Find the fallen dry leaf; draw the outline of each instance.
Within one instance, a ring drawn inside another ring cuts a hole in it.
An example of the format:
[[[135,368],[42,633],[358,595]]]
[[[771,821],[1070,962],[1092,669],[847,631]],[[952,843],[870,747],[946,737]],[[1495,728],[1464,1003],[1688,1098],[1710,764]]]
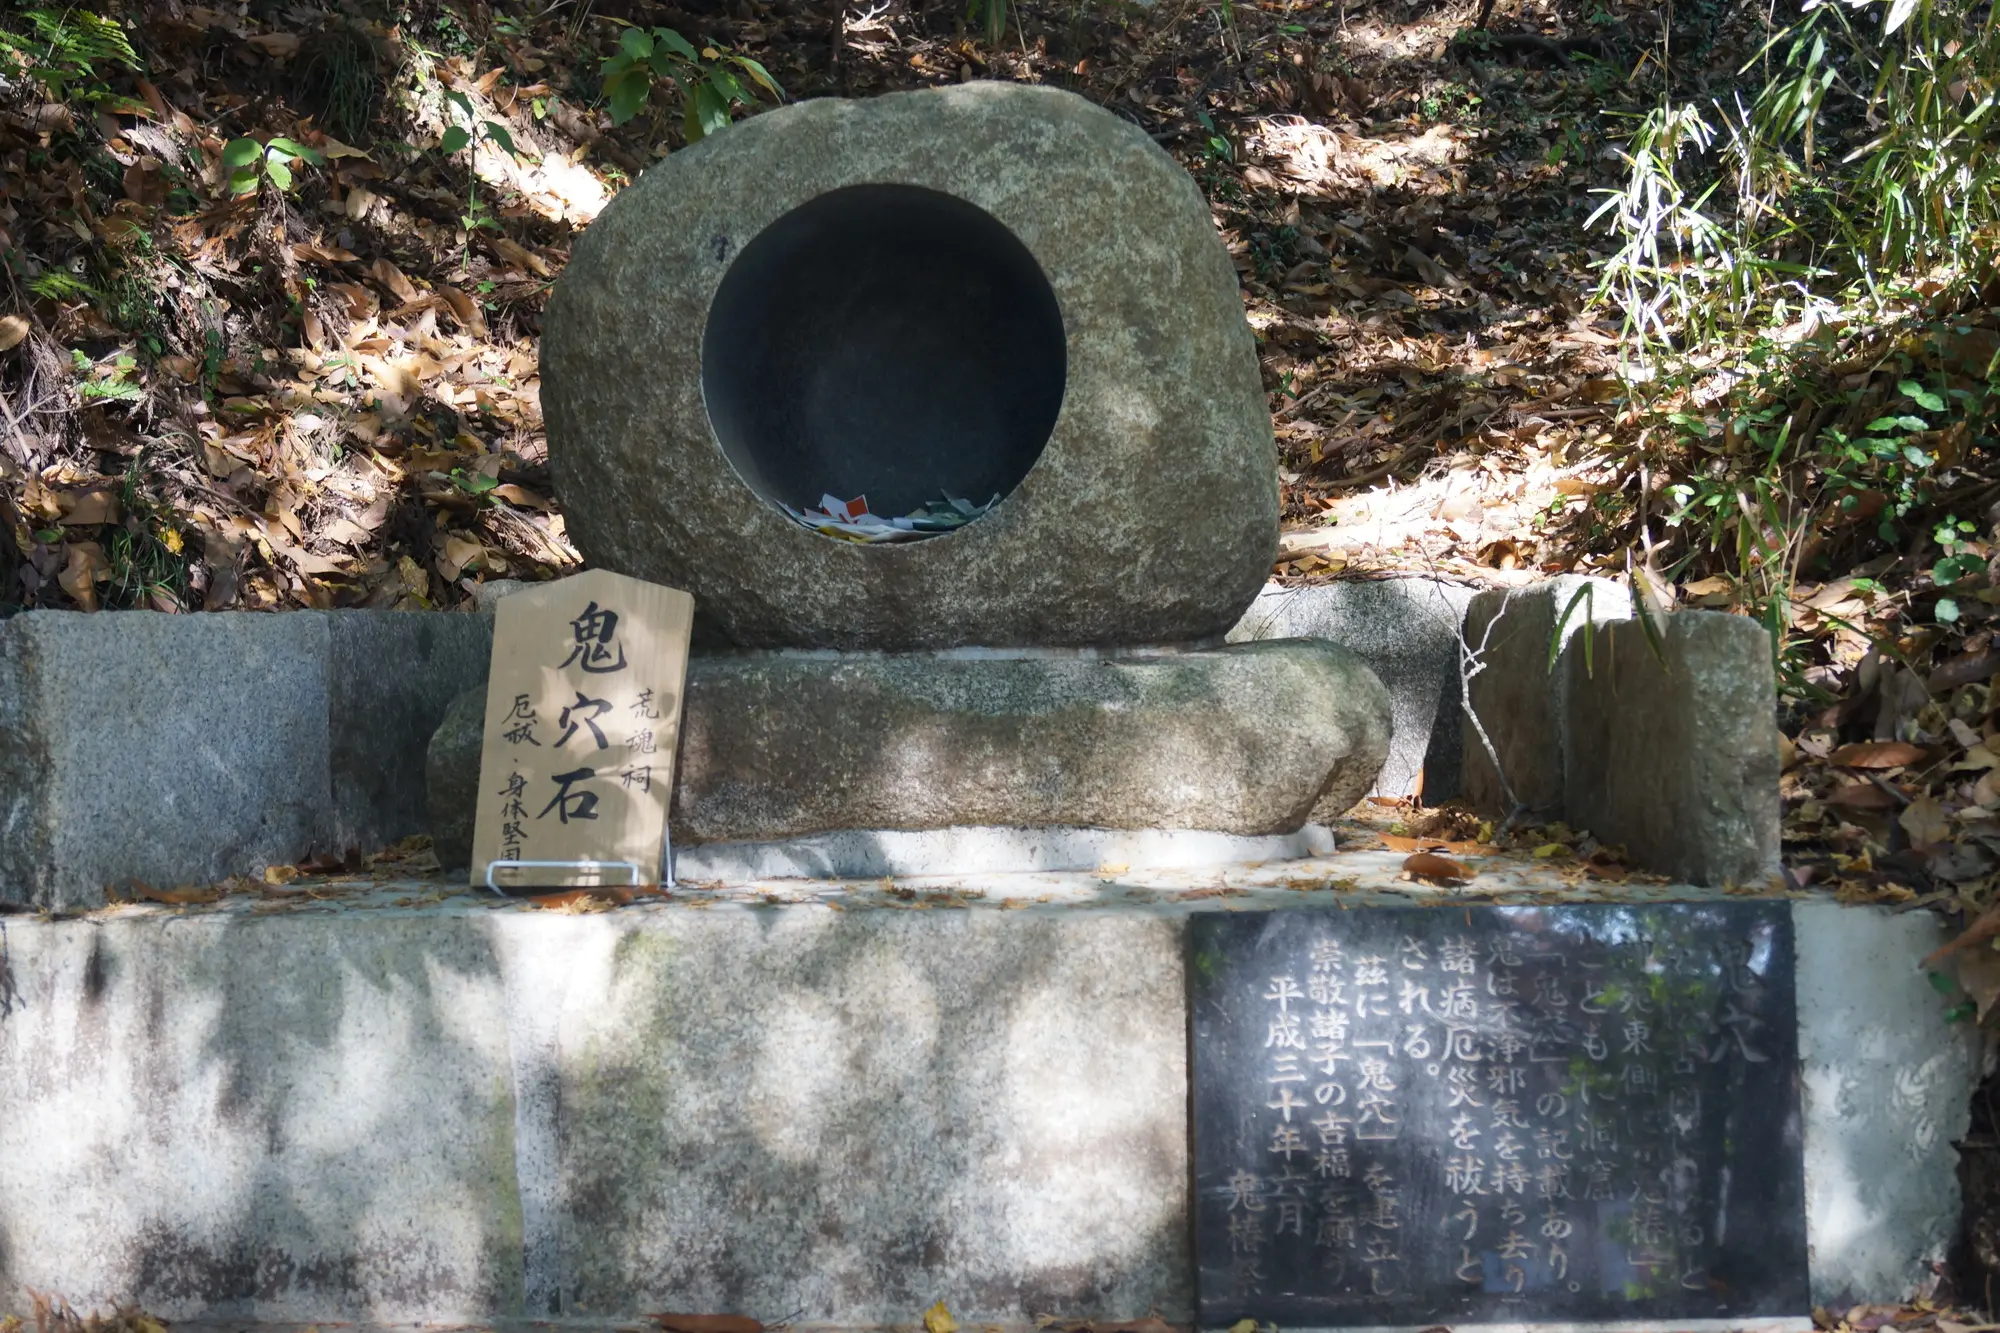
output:
[[[518,506],[543,511],[549,511],[554,507],[547,499],[517,484],[505,483],[493,488],[489,494]]]
[[[294,34],[280,32],[253,35],[245,39],[247,43],[274,60],[285,60],[296,54],[301,46],[301,38]]]
[[[1899,822],[1914,844],[1942,843],[1950,836],[1951,825],[1940,803],[1926,794],[1914,800],[1900,813]]]
[[[648,1316],[666,1333],[763,1333],[765,1326],[756,1319],[741,1315],[710,1315],[662,1313]]]
[[[223,898],[225,890],[222,886],[183,886],[171,889],[156,889],[139,881],[133,881],[133,885],[141,899],[163,905],[181,906],[213,903]]]
[[[1923,959],[1923,965],[1930,966],[1974,944],[1991,939],[2000,934],[2000,907],[1994,907],[1983,914],[1973,922],[1958,936]]]
[[[1461,885],[1470,878],[1471,872],[1462,864],[1447,857],[1427,852],[1418,852],[1407,857],[1403,863],[1403,870],[1414,877],[1449,886]]]
[[[1895,795],[1869,782],[1859,782],[1837,788],[1824,798],[1825,804],[1853,810],[1885,810],[1895,808],[1901,804]]]
[[[317,148],[328,160],[336,160],[344,158],[352,158],[372,161],[369,152],[342,142],[329,135],[321,136]]]
[[[1931,756],[1927,750],[1909,743],[1900,741],[1871,741],[1842,746],[1829,757],[1829,762],[1836,766],[1861,769],[1882,769],[1907,766],[1925,761]]]
[[[19,314],[0,317],[0,352],[7,351],[21,343],[26,337],[30,328],[28,320]]]
[[[1928,678],[1929,687],[1935,693],[1941,693],[1964,684],[1987,680],[2000,670],[2000,650],[1988,648],[1981,651],[1962,654],[1941,664]]]
[[[1964,951],[1953,956],[1946,965],[1959,985],[1975,1002],[1977,1020],[1983,1022],[2000,998],[2000,954],[1988,947]]]
[[[450,286],[439,286],[438,293],[466,332],[477,338],[484,338],[488,332],[481,307],[469,294],[458,288]]]
[[[944,1300],[940,1299],[931,1307],[925,1311],[922,1320],[926,1333],[957,1333],[959,1326],[948,1310]]]
[[[337,247],[306,243],[298,243],[289,247],[293,258],[301,262],[312,262],[326,264],[336,264],[355,261],[359,257],[348,250]]]
[[[370,273],[401,302],[407,304],[418,299],[420,292],[411,280],[394,264],[385,258],[378,258],[370,269]]]
[[[552,276],[552,269],[542,257],[518,243],[506,237],[492,237],[486,242],[504,263],[517,267],[527,268],[538,276],[547,277]]]
[[[79,542],[68,545],[66,565],[57,575],[59,585],[84,610],[93,611],[99,608],[95,585],[100,575],[109,576],[110,564],[101,546],[95,542]]]
[[[60,522],[68,526],[92,526],[119,521],[120,513],[117,489],[110,487],[98,487],[82,491],[60,492],[57,497],[62,515]]]

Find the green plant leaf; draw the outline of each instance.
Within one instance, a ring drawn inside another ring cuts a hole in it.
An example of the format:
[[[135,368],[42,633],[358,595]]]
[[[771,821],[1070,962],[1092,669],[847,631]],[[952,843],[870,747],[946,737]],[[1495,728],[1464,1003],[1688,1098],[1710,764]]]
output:
[[[259,183],[259,177],[255,168],[251,167],[231,173],[229,180],[229,188],[234,195],[246,195],[257,190]]]
[[[489,139],[498,144],[507,152],[518,160],[520,156],[507,126],[497,121],[486,121],[485,128]]]
[[[476,116],[476,111],[469,98],[463,93],[456,90],[446,90],[444,95],[447,101],[457,106],[469,117]]]
[[[1942,398],[1930,392],[1914,379],[1904,379],[1898,384],[1899,391],[1909,397],[1927,410],[1934,412],[1943,411],[1946,406]]]
[[[228,141],[222,150],[221,159],[224,166],[234,170],[253,164],[261,157],[264,148],[255,139],[240,137]]]
[[[440,150],[449,156],[465,148],[471,140],[470,132],[461,126],[454,125],[447,128],[440,142]]]
[[[1948,624],[1957,622],[1960,617],[1960,609],[1956,600],[1948,597],[1938,599],[1934,611],[1934,617],[1938,622]]]
[[[284,153],[289,158],[302,159],[316,165],[324,162],[323,156],[316,151],[291,139],[283,137],[274,137],[269,142],[268,148]]]
[[[607,79],[604,88],[614,125],[622,125],[630,121],[645,104],[652,90],[652,76],[642,67],[634,66],[614,78]]]
[[[699,51],[675,30],[670,28],[655,28],[654,33],[660,44],[684,60],[692,64],[700,64]]]
[[[730,122],[728,105],[723,95],[709,81],[696,86],[690,105],[699,119],[704,136],[727,127]]]
[[[754,81],[772,93],[774,97],[782,101],[785,96],[782,89],[761,63],[748,56],[735,55],[730,57],[733,62],[748,73]]]
[[[620,46],[623,53],[633,60],[644,60],[653,54],[655,44],[654,39],[641,29],[629,28],[620,36]]]
[[[1884,24],[1884,36],[1892,35],[1907,23],[1916,11],[1918,0],[1891,0]]]
[[[724,69],[716,68],[711,71],[708,77],[708,83],[716,92],[726,105],[736,103],[749,103],[754,100],[750,94],[734,76]]]
[[[289,190],[293,182],[293,176],[288,162],[274,156],[267,159],[264,165],[265,172],[280,191]]]

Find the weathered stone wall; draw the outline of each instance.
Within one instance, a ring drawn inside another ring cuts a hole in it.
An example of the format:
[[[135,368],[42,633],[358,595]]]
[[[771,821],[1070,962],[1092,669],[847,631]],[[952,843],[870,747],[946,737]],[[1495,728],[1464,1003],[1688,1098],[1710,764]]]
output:
[[[9,978],[0,1028],[0,1309],[26,1310],[29,1290],[61,1293],[82,1308],[132,1300],[169,1319],[414,1322],[557,1314],[612,1319],[660,1309],[721,1310],[851,1325],[905,1324],[940,1297],[966,1322],[1024,1323],[1036,1315],[1190,1318],[1184,907],[1089,904],[992,903],[917,911],[679,903],[580,917],[463,903],[402,910],[4,922]],[[1891,1300],[1911,1290],[1946,1245],[1958,1209],[1952,1150],[1979,1067],[1976,1034],[1947,1024],[1916,963],[1944,934],[1934,918],[1807,902],[1796,906],[1810,1242],[1815,1300]],[[1283,887],[1234,905],[1333,900]]]
[[[976,1317],[1024,1320],[1048,1309],[1128,1317],[1191,1308],[1186,1238],[1185,1036],[1177,923],[1148,916],[715,910],[606,918],[484,913],[8,925],[17,1008],[0,1022],[0,1078],[11,1090],[0,1128],[0,1308],[23,1309],[29,1289],[60,1292],[80,1307],[134,1299],[162,1317],[407,1321],[663,1309],[748,1310],[866,1324],[904,1320],[942,1295]]]

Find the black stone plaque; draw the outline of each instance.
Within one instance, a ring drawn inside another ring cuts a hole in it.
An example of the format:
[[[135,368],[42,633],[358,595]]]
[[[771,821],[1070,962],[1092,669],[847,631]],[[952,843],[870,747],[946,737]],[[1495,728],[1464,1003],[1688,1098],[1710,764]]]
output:
[[[1248,1316],[1289,1327],[1741,1318],[1809,1312],[1791,919],[1784,902],[1636,906],[1470,907],[1198,914],[1189,927],[1200,1323],[1223,1327]]]

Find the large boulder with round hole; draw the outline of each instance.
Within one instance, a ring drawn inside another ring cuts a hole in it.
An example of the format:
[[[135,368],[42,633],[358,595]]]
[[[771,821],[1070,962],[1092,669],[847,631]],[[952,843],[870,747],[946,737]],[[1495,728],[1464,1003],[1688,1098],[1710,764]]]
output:
[[[693,591],[706,631],[741,646],[931,649],[971,645],[1117,646],[1219,637],[1257,594],[1275,552],[1277,498],[1272,428],[1232,266],[1194,182],[1140,130],[1074,95],[1038,87],[977,83],[856,102],[818,99],[769,112],[673,155],[617,197],[579,241],[546,313],[542,379],[551,458],[573,541],[594,564]],[[958,531],[906,543],[857,545],[802,527],[781,508],[815,506],[826,493],[892,516],[944,497],[999,504]]]

